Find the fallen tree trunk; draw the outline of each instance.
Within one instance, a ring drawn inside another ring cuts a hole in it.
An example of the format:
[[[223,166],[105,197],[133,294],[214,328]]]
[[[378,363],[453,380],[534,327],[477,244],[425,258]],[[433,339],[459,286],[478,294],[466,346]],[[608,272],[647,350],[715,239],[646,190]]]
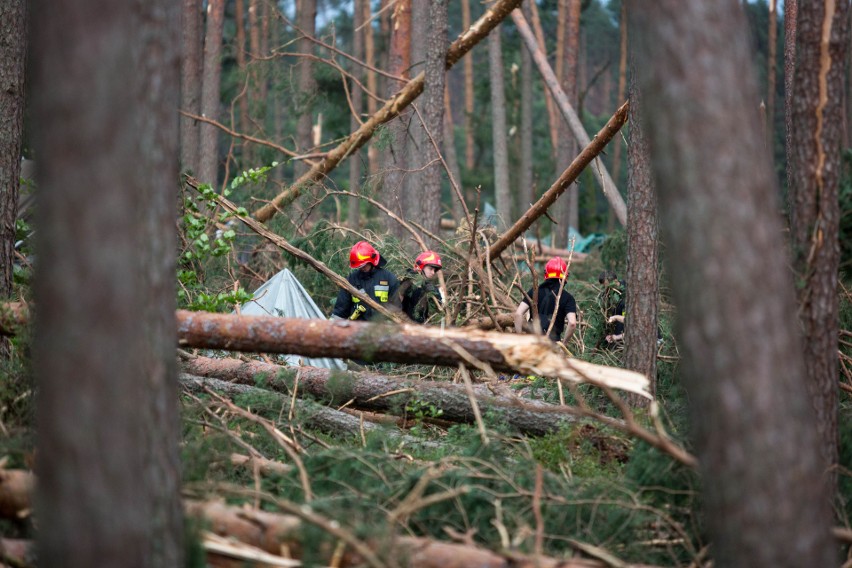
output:
[[[627,121],[629,102],[625,102],[615,113],[606,124],[574,160],[558,179],[526,213],[493,244],[489,247],[488,256],[491,261],[495,259],[533,224],[579,176],[588,165],[603,149]]]
[[[256,361],[245,362],[240,360],[198,357],[182,363],[184,370],[193,375],[213,377],[246,385],[253,385],[279,392],[289,392],[293,385],[295,374],[299,375],[299,391],[336,405],[350,404],[363,409],[400,413],[412,403],[434,406],[442,411],[441,419],[471,424],[476,420],[469,396],[461,385],[428,381],[408,381],[370,372],[345,372],[309,367],[287,367]],[[553,432],[574,420],[571,407],[559,407],[539,401],[526,400],[522,403],[516,398],[495,395],[484,385],[474,385],[474,395],[481,411],[525,434],[542,435]]]
[[[322,161],[314,166],[297,180],[286,190],[275,197],[268,203],[253,213],[254,218],[263,223],[269,220],[277,211],[297,198],[305,187],[325,177],[344,159],[364,145],[373,135],[379,127],[393,119],[422,93],[425,82],[425,72],[421,72],[392,97],[379,111],[362,124],[360,128],[325,156]],[[491,7],[467,30],[449,46],[445,62],[446,70],[450,68],[479,42],[520,4],[522,0],[500,0]]]
[[[546,84],[579,145],[585,147],[589,145],[591,141],[581,122],[548,62],[546,57],[540,50],[535,37],[520,9],[514,9],[511,16],[527,48],[538,68]],[[622,226],[626,226],[627,216],[626,205],[609,173],[600,158],[594,157],[595,166],[591,170],[598,181],[605,196]]]
[[[354,436],[380,434],[391,444],[404,444],[409,447],[416,446],[435,448],[442,446],[437,443],[402,434],[389,428],[378,425],[366,420],[362,421],[356,416],[318,404],[295,399],[296,415],[305,425],[328,434],[336,436]],[[193,392],[202,392],[205,387],[232,397],[239,394],[269,394],[269,390],[259,388],[250,381],[242,381],[224,380],[209,371],[206,376],[198,376],[191,373],[180,374],[180,383]],[[282,405],[289,405],[289,398],[280,395]],[[206,358],[201,358],[202,362],[199,366],[209,369],[211,365],[205,364]],[[300,379],[299,388],[300,392],[304,388]],[[289,469],[284,463],[279,465]],[[183,365],[188,368],[193,365]],[[245,456],[246,461],[251,457]]]
[[[180,346],[250,352],[293,354],[314,357],[351,358],[376,362],[419,363],[456,367],[460,364],[555,378],[564,381],[585,382],[623,390],[649,397],[647,378],[637,373],[619,368],[597,365],[566,357],[546,338],[539,336],[409,325],[395,325],[344,320],[312,320],[263,316],[241,316],[179,310],[177,314]]]

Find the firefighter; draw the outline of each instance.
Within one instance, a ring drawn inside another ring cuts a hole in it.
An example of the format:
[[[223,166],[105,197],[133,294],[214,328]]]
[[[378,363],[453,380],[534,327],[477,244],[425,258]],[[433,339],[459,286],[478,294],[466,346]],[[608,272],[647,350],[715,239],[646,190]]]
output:
[[[425,323],[428,319],[434,302],[442,303],[439,290],[435,283],[438,271],[442,269],[442,259],[435,251],[428,250],[418,255],[414,263],[413,269],[407,269],[407,275],[400,284],[399,295],[402,308],[409,318],[418,323]]]
[[[364,241],[360,241],[354,245],[350,251],[349,262],[352,270],[346,279],[352,286],[383,305],[399,308],[398,297],[399,282],[395,275],[383,268],[386,263],[386,259],[382,258],[372,245]],[[338,294],[332,314],[332,319],[371,320],[375,315],[375,311],[364,302],[341,289]]]
[[[577,307],[575,298],[563,287],[568,276],[567,265],[561,257],[552,257],[545,266],[545,281],[538,287],[536,295],[531,287],[519,304],[515,312],[515,329],[519,334],[523,331],[525,317],[534,301],[537,305],[537,312],[533,314],[532,320],[538,319],[540,332],[545,335],[550,329],[549,338],[555,342],[565,342],[572,336],[577,324]],[[565,339],[561,337],[565,330]]]
[[[626,311],[625,298],[625,284],[623,280],[619,280],[615,272],[609,271],[602,271],[599,276],[599,282],[603,287],[599,299],[600,304],[606,319],[604,336],[600,346],[606,349],[612,349],[623,343],[624,335],[624,327]]]

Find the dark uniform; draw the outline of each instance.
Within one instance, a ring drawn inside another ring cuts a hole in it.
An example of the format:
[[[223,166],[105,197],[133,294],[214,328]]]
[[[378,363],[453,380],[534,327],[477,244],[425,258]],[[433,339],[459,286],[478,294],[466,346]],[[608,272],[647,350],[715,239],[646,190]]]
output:
[[[566,317],[570,313],[576,314],[577,310],[576,302],[573,296],[563,287],[561,295],[559,293],[560,279],[556,278],[551,278],[544,281],[538,288],[537,305],[542,334],[546,333],[555,311],[556,315],[549,338],[553,341],[560,341],[564,330]],[[526,293],[530,300],[524,299],[521,301],[529,306],[531,301],[536,298],[531,287]],[[557,309],[556,300],[559,295],[559,304]]]
[[[395,275],[381,267],[375,267],[371,272],[363,272],[359,269],[352,270],[346,279],[352,286],[366,294],[381,304],[390,304],[399,307],[398,294],[399,282]],[[338,294],[332,314],[334,316],[345,319],[370,320],[375,316],[375,310],[346,291],[341,289]],[[386,261],[382,257],[378,264],[383,267]],[[351,317],[357,312],[357,316]]]
[[[425,279],[422,275],[413,270],[409,269],[407,277],[403,279],[399,289],[402,309],[412,320],[418,323],[425,323],[429,318],[432,305],[439,297],[438,287],[432,282]]]

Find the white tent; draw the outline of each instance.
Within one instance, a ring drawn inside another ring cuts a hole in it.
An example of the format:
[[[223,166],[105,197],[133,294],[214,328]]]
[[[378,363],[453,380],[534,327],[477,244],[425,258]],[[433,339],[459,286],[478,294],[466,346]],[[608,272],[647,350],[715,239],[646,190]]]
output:
[[[290,270],[285,268],[267,281],[254,292],[252,300],[242,305],[241,310],[242,315],[259,315],[311,319],[327,319],[295,276]],[[291,365],[305,365],[317,367],[344,370],[347,366],[341,359],[319,358],[309,358],[296,355],[283,355],[286,362]]]

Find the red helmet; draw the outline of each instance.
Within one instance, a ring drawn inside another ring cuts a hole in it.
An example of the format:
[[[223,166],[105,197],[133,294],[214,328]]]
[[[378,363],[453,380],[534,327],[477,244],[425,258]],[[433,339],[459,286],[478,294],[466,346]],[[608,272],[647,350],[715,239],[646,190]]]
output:
[[[350,251],[349,260],[350,266],[353,270],[361,267],[368,263],[378,266],[380,259],[380,255],[370,244],[365,241],[360,241],[354,245]]]
[[[565,278],[567,271],[567,265],[565,261],[559,257],[555,257],[550,259],[545,266],[545,279],[556,278]]]
[[[425,266],[432,266],[438,269],[442,269],[442,263],[441,258],[435,251],[427,250],[418,255],[414,263],[414,269],[421,272]]]

